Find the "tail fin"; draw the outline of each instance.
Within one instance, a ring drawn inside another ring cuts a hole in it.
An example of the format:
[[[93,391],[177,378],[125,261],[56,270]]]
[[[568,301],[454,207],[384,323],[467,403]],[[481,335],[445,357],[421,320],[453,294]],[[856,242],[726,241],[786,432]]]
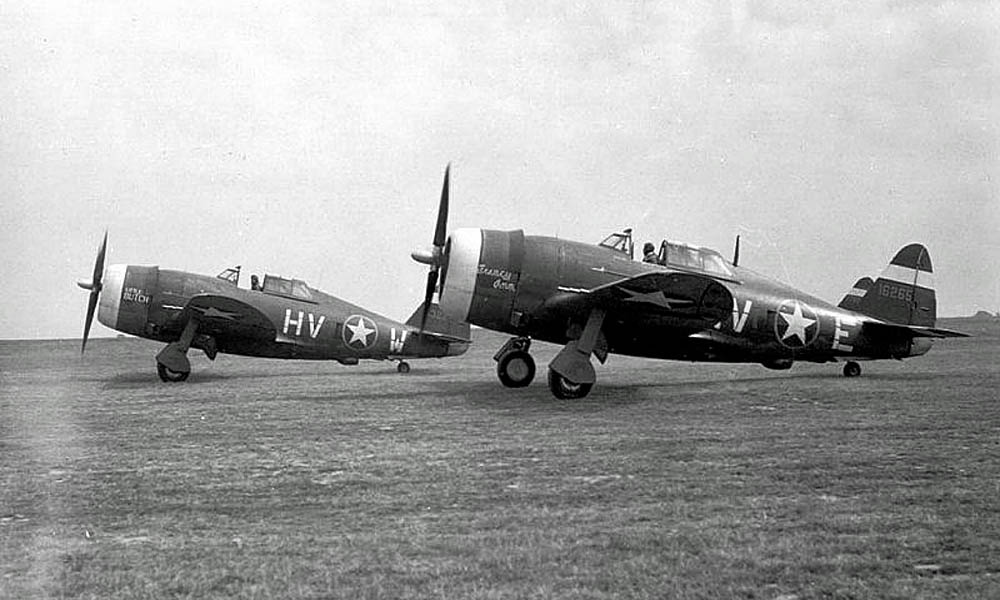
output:
[[[469,341],[471,337],[469,324],[465,322],[458,322],[448,317],[441,309],[437,303],[432,303],[428,312],[424,331],[446,337],[453,338],[457,341]],[[405,323],[411,327],[420,328],[424,305],[422,303]]]
[[[936,300],[933,279],[931,260],[926,248],[920,244],[910,244],[900,250],[876,280],[856,302],[858,312],[893,323],[926,327],[934,327],[936,319]],[[839,306],[846,308],[845,303],[851,303],[849,299],[856,290],[852,290]],[[862,284],[864,278],[855,285]]]
[[[874,285],[874,281],[869,277],[863,277],[856,282],[853,287],[844,297],[838,305],[841,308],[853,311],[858,311],[862,299]]]

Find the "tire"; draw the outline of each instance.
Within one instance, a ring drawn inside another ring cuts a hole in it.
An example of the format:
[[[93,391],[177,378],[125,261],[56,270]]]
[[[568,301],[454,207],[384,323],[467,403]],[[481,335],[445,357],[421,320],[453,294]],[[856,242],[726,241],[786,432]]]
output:
[[[555,397],[561,399],[579,399],[587,396],[593,387],[593,383],[583,384],[576,384],[569,381],[554,371],[550,369],[548,373],[548,382],[550,390]]]
[[[861,373],[861,368],[858,363],[853,361],[849,361],[844,365],[843,372],[844,377],[858,377]]]
[[[536,373],[536,369],[534,361],[530,354],[524,351],[515,350],[506,354],[498,361],[497,370],[497,374],[499,379],[504,386],[512,388],[519,388],[528,386],[532,381]]]
[[[171,370],[161,363],[157,363],[157,371],[161,380],[165,382],[182,382],[188,379],[190,371],[182,372]]]
[[[402,374],[406,374],[410,372],[410,368],[409,364],[403,361],[400,361],[397,366],[397,371]]]

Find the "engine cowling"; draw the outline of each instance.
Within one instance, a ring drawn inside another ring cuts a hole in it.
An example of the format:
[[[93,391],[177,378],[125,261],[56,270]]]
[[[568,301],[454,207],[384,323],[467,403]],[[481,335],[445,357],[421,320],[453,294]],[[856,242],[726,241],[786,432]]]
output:
[[[522,230],[503,231],[468,228],[454,230],[449,238],[446,252],[448,257],[441,281],[440,306],[452,318],[496,330],[505,330],[511,325],[511,314],[518,291],[524,255],[524,235]]]
[[[98,320],[107,327],[126,333],[137,335],[144,335],[150,304],[158,282],[158,266],[111,265],[105,270],[98,312]]]

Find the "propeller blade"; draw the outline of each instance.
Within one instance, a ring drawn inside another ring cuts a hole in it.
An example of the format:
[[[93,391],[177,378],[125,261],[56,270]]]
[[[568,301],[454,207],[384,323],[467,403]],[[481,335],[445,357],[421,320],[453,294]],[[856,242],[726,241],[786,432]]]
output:
[[[81,348],[81,354],[85,353],[85,348],[89,335],[92,324],[93,316],[98,302],[99,292],[95,290],[90,292],[88,306]]]
[[[445,245],[447,230],[447,226],[449,203],[449,196],[450,162],[446,168],[439,207],[439,210],[433,242],[434,246],[440,249]]]
[[[100,294],[106,253],[108,233],[106,230],[96,258],[92,278],[89,285],[77,284],[90,290],[87,313],[85,323],[81,347],[81,354],[84,353],[89,334],[92,324],[93,318]]]
[[[740,255],[740,235],[736,235],[736,239],[734,252],[733,265],[738,267]]]
[[[93,289],[99,290],[103,275],[104,266],[106,251],[108,234],[106,229],[106,231],[96,259],[92,279],[95,285]]]
[[[420,333],[423,333],[425,326],[434,291],[436,287],[438,278],[438,268],[433,268],[429,271],[428,275],[424,301],[422,312],[420,328]]]
[[[420,333],[423,333],[433,296],[438,284],[439,274],[442,267],[447,261],[445,254],[445,249],[447,241],[447,224],[449,208],[450,174],[450,162],[446,168],[443,183],[432,247],[429,251],[422,250],[411,253],[412,259],[430,266],[428,274],[420,327]]]

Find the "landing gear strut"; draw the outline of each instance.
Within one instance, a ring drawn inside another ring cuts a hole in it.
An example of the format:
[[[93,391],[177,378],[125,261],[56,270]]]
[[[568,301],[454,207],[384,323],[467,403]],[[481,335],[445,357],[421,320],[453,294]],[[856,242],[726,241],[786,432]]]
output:
[[[593,308],[588,316],[587,321],[577,339],[571,339],[549,364],[548,382],[550,390],[555,397],[561,399],[578,399],[588,395],[596,381],[596,373],[590,361],[591,354],[597,352],[601,361],[601,355],[606,356],[606,350],[598,350],[606,347],[601,341],[601,329],[606,312],[599,308]]]
[[[493,356],[497,363],[497,375],[500,381],[504,386],[514,388],[526,387],[532,382],[536,371],[534,360],[528,352],[531,342],[530,338],[516,337],[511,339]]]
[[[192,317],[187,323],[178,341],[170,343],[156,355],[157,367],[158,374],[163,382],[178,382],[185,381],[189,376],[191,369],[187,353],[195,336],[199,323]]]
[[[861,366],[857,362],[849,361],[844,365],[843,372],[844,377],[858,377],[861,373]]]

